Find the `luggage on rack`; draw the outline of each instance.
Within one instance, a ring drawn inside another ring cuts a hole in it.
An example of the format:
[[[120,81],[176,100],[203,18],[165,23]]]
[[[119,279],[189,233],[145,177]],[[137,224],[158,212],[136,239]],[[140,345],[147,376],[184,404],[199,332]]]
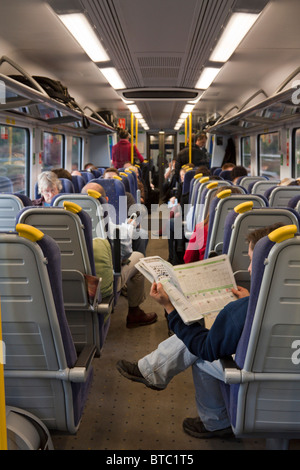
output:
[[[60,102],[71,108],[75,110],[82,111],[80,107],[76,102],[74,98],[69,95],[68,89],[60,81],[52,79],[47,77],[39,76],[32,76],[33,80],[34,80],[40,85],[50,98],[52,98],[59,102]],[[29,79],[22,75],[10,75],[10,79],[11,78],[28,86],[32,88],[33,86]]]
[[[117,123],[116,119],[114,115],[111,111],[107,110],[100,110],[98,111],[93,113],[92,116],[93,118],[98,119],[100,115],[100,120],[104,120],[106,124],[114,128],[117,128]]]

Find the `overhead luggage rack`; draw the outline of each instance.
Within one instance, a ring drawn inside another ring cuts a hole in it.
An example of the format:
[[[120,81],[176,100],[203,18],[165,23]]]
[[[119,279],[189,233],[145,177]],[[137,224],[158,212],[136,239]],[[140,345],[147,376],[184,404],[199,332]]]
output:
[[[213,134],[244,133],[247,128],[253,130],[263,127],[270,127],[279,123],[285,123],[294,120],[300,116],[300,106],[299,93],[295,87],[284,89],[288,84],[300,71],[299,66],[278,88],[274,94],[268,97],[262,89],[252,95],[246,102],[239,107],[235,105],[229,110],[213,125],[206,130]],[[259,94],[263,94],[267,97],[259,102],[251,106],[249,105]],[[237,112],[229,117],[228,114],[237,108]]]
[[[0,59],[0,66],[6,61],[13,67],[17,69],[26,80],[29,85],[22,83],[11,77],[0,73],[0,85],[1,89],[0,98],[0,111],[6,111],[13,114],[20,114],[46,123],[52,125],[65,125],[94,134],[108,134],[116,131],[112,127],[105,123],[86,115],[82,109],[74,109],[48,96],[48,95],[34,78],[28,75],[26,71],[5,56]]]

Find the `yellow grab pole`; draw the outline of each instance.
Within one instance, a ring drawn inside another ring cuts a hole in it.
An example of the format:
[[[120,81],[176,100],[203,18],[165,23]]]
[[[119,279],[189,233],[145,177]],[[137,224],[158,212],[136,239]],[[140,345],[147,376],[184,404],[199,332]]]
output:
[[[2,331],[1,308],[1,304],[0,306],[0,363],[0,450],[7,450],[7,438],[6,415],[5,391],[4,382],[4,366],[3,368],[4,360],[4,345],[2,339]]]
[[[187,117],[185,120],[185,146],[187,146],[187,139],[188,141],[187,136],[187,130],[188,132],[187,123]]]
[[[134,115],[135,114],[131,113],[131,164],[133,164],[134,158]]]
[[[136,117],[135,124],[136,124],[135,129],[135,145],[138,146],[138,120]]]
[[[192,113],[190,113],[189,116],[189,163],[193,162],[192,161]]]

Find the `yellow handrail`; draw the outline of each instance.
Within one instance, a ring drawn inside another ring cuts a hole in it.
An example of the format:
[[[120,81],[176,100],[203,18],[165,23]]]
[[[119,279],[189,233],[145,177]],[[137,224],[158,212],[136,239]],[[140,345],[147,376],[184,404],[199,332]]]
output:
[[[133,164],[134,160],[134,115],[135,114],[131,113],[131,164]]]

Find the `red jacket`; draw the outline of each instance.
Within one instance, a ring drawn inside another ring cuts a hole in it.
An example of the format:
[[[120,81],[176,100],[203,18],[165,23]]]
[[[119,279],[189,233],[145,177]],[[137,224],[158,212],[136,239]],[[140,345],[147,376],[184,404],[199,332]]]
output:
[[[203,221],[197,224],[191,237],[184,255],[184,262],[185,264],[197,261],[203,260],[205,252],[207,240],[208,228],[208,224],[203,224]]]
[[[112,163],[114,167],[118,169],[123,167],[125,163],[130,162],[131,164],[131,143],[126,139],[120,139],[118,143],[112,147]],[[142,162],[145,160],[138,150],[134,144],[134,156],[136,157]]]

